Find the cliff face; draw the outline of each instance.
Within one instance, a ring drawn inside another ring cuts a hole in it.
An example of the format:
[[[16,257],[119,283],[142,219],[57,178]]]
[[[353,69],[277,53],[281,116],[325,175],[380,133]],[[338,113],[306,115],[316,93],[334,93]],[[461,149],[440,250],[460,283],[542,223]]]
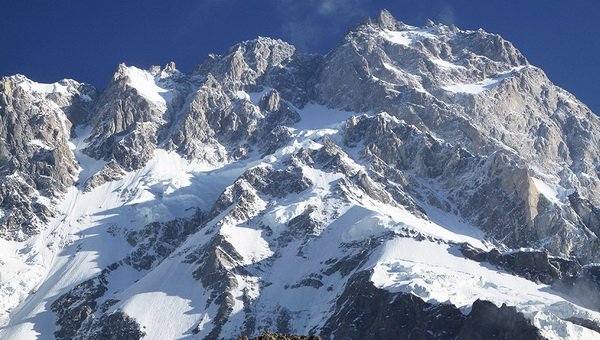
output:
[[[71,80],[41,85],[21,76],[3,77],[0,86],[0,235],[4,249],[0,270],[0,307],[3,337],[52,336],[59,338],[234,338],[240,335],[257,336],[265,330],[346,338],[415,337],[472,338],[476,335],[533,338],[596,338],[600,320],[597,305],[600,284],[594,263],[598,261],[600,120],[572,95],[555,85],[509,42],[494,34],[431,23],[423,27],[406,26],[385,11],[351,30],[335,48],[324,56],[304,55],[285,42],[264,37],[234,45],[222,55],[211,55],[188,75],[177,70],[173,63],[147,70],[121,65],[103,92]]]
[[[4,239],[21,241],[40,232],[55,214],[53,207],[60,195],[66,192],[67,188],[73,185],[77,172],[78,166],[69,144],[73,125],[85,120],[95,97],[95,89],[71,80],[65,80],[52,84],[41,84],[33,82],[20,75],[2,78],[0,82],[0,178],[0,234]]]

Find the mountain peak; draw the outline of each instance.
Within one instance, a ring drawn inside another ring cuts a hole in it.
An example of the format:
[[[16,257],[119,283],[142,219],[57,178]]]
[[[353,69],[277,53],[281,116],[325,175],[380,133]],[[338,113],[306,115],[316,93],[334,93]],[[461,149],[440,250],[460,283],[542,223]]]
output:
[[[390,29],[395,27],[397,23],[397,21],[391,13],[386,9],[382,9],[378,16],[377,20],[382,26],[386,28],[390,28]]]
[[[21,74],[17,74],[12,76],[3,77],[3,80],[11,82],[28,92],[35,94],[41,94],[45,95],[53,93],[62,94],[72,94],[76,92],[78,87],[85,84],[83,84],[71,79],[65,79],[52,83],[42,83],[36,82]]]
[[[365,23],[369,25],[370,24],[375,24],[383,29],[394,30],[400,30],[404,28],[404,23],[398,20],[386,9],[382,9],[376,18],[368,18]]]

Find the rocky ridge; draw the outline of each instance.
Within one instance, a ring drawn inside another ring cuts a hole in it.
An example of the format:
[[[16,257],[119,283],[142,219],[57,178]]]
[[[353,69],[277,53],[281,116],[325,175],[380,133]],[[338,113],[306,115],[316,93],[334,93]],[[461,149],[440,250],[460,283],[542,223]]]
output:
[[[87,85],[71,80],[65,80],[52,84],[41,84],[33,82],[21,75],[10,77],[3,77],[0,83],[0,173],[2,180],[0,187],[0,235],[6,239],[21,241],[38,233],[55,215],[53,205],[74,181],[79,167],[69,145],[73,126],[86,120],[96,95],[95,89]]]

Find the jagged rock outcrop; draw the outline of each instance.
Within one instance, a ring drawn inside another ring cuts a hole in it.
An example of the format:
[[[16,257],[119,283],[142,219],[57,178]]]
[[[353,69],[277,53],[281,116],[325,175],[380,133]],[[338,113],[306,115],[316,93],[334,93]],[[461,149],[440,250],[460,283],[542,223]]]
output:
[[[95,158],[101,158],[128,171],[142,168],[152,156],[155,149],[160,146],[177,152],[190,159],[216,165],[245,157],[252,148],[248,143],[255,144],[265,153],[271,153],[290,139],[290,135],[284,126],[290,126],[299,120],[298,115],[286,101],[281,99],[278,91],[273,89],[264,94],[265,98],[252,102],[248,93],[257,93],[276,84],[287,94],[301,87],[305,79],[296,80],[295,74],[279,74],[279,69],[292,62],[295,51],[294,47],[282,41],[263,37],[234,46],[223,56],[212,55],[190,75],[181,74],[172,63],[162,69],[154,67],[147,71],[121,64],[109,85],[98,100],[96,117],[90,143],[85,152]],[[307,98],[298,99],[299,92],[288,97],[295,102],[306,102]],[[270,79],[270,71],[275,72],[273,84]]]
[[[384,175],[383,182],[405,183],[399,189],[411,195],[414,200],[446,210],[454,206],[464,217],[469,218],[489,235],[509,247],[542,246],[557,255],[575,255],[592,261],[596,258],[594,254],[599,245],[599,240],[577,216],[576,209],[583,211],[580,206],[556,204],[557,197],[548,197],[547,185],[535,178],[535,168],[528,165],[522,158],[500,149],[488,155],[471,153],[468,149],[438,139],[430,132],[425,131],[383,113],[371,118],[364,117],[351,119],[346,123],[344,143],[352,147],[360,143],[364,146],[361,152],[370,161],[374,171]],[[420,183],[423,179],[441,181],[447,202],[441,202],[429,193],[424,197]]]
[[[499,308],[489,301],[476,300],[473,304],[470,313],[465,316],[455,306],[444,304],[432,305],[411,294],[393,293],[375,287],[369,280],[369,273],[363,272],[354,275],[349,281],[343,293],[337,301],[333,315],[325,324],[319,334],[324,338],[359,339],[488,339],[492,338],[515,339],[544,339],[530,322],[512,307],[503,305]]]
[[[0,237],[7,239],[23,240],[39,232],[55,214],[52,203],[62,195],[73,184],[78,172],[78,166],[69,145],[73,124],[85,120],[88,114],[89,104],[95,95],[95,90],[89,86],[70,80],[65,80],[52,84],[41,84],[33,82],[21,75],[4,77],[0,80]]]
[[[440,24],[422,28],[408,26],[384,16],[378,20],[366,22],[347,35],[344,42],[328,55],[317,86],[318,100],[326,104],[356,112],[385,111],[452,144],[463,145],[468,151],[487,155],[500,149],[513,150],[528,163],[553,175],[574,174],[566,188],[579,187],[592,197],[596,197],[597,185],[594,167],[598,160],[598,149],[592,146],[597,138],[598,119],[571,95],[552,84],[541,70],[530,65],[514,46],[496,35],[480,31],[462,31]]]
[[[169,120],[168,111],[173,107],[177,108],[184,100],[184,88],[188,87],[187,78],[174,68],[174,64],[169,64],[162,70],[153,67],[151,71],[147,71],[121,64],[107,87],[98,99],[96,106],[96,114],[93,121],[93,128],[85,152],[92,157],[114,162],[126,170],[140,169],[152,156],[153,150],[157,147],[159,128]]]
[[[244,85],[255,85],[274,67],[281,67],[287,64],[292,58],[295,52],[295,47],[281,40],[264,37],[260,37],[256,39],[240,43],[233,46],[222,56],[211,54],[205,62],[197,67],[193,74],[205,75],[212,74],[219,81],[228,84],[227,91],[233,91],[242,90]]]
[[[99,321],[98,330],[83,338],[98,340],[105,339],[121,339],[136,340],[144,338],[146,334],[143,330],[140,329],[140,325],[132,318],[122,312],[116,312],[103,316]]]
[[[321,340],[321,338],[317,336],[305,336],[299,335],[281,334],[268,332],[264,332],[264,333],[258,336],[250,338],[243,336],[238,337],[238,340]]]
[[[510,272],[530,280],[550,285],[555,289],[571,296],[587,307],[594,310],[600,310],[600,269],[595,265],[582,266],[577,260],[549,256],[546,251],[524,250],[519,250],[502,253],[495,248],[487,252],[473,247],[467,244],[462,244],[460,250],[466,257],[479,262],[488,262]]]

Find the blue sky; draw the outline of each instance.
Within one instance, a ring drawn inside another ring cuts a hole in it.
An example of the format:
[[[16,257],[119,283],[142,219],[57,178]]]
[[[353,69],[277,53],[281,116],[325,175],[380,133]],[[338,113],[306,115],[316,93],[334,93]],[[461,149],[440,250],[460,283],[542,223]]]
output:
[[[170,1],[142,0],[119,1],[115,0],[90,1],[72,0],[51,1],[45,0],[0,0],[2,4],[0,14],[0,76],[21,73],[39,82],[52,82],[66,77],[104,87],[120,62],[143,67],[175,61],[180,70],[187,71],[204,60],[208,53],[221,53],[234,43],[260,35],[281,38],[308,52],[326,53],[342,38],[346,30],[368,16],[374,16],[383,8],[389,9],[396,18],[410,24],[422,25],[427,18],[469,29],[483,28],[488,31],[498,33],[514,43],[532,63],[543,68],[553,81],[575,95],[600,114],[600,38],[600,1],[590,0],[520,0],[488,0],[484,1],[450,0],[398,0],[394,1],[360,0],[174,0]]]

